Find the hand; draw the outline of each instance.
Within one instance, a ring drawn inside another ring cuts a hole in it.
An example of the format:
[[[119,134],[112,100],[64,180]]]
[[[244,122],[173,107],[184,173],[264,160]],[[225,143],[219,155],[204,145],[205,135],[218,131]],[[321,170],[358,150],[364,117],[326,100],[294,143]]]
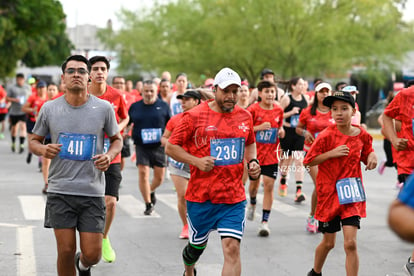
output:
[[[271,123],[269,122],[265,122],[260,125],[261,130],[267,130],[271,128]]]
[[[300,110],[300,108],[296,106],[297,107],[293,107],[291,111],[293,115],[296,114],[298,114]]]
[[[397,138],[391,142],[393,143],[392,144],[394,148],[398,151],[401,151],[406,149],[408,145],[408,139],[402,138]]]
[[[61,151],[62,144],[46,144],[44,148],[44,153],[43,151],[42,156],[46,158],[51,159],[55,158],[57,154]]]
[[[261,171],[260,165],[258,163],[254,162],[250,162],[248,166],[248,175],[249,175],[251,179],[258,179],[260,175]]]
[[[308,131],[305,131],[305,136],[304,134],[305,140],[306,142],[310,144],[312,144],[315,139],[312,134]]]
[[[195,165],[197,168],[204,172],[208,172],[212,170],[214,167],[214,160],[217,158],[210,156],[206,156],[198,159],[196,164]]]
[[[373,152],[371,152],[368,156],[367,160],[367,164],[365,170],[371,170],[376,168],[377,164],[377,158],[375,153]]]
[[[347,156],[349,153],[349,149],[346,145],[342,145],[330,151],[331,158],[341,157],[343,156]]]
[[[92,157],[93,161],[94,159],[94,164],[97,169],[103,171],[103,172],[107,170],[109,168],[111,161],[111,159],[109,155],[107,154],[98,154]]]
[[[282,140],[285,136],[285,132],[284,128],[280,128],[278,132],[279,139],[280,138],[282,138]]]

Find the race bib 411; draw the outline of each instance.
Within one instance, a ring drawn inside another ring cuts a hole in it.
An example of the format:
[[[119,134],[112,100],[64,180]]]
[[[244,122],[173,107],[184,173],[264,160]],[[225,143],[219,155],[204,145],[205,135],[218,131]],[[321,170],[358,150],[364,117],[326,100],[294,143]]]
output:
[[[95,154],[96,150],[97,135],[87,134],[65,133],[60,133],[58,137],[58,143],[62,145],[59,155],[61,159],[78,160],[91,160]]]

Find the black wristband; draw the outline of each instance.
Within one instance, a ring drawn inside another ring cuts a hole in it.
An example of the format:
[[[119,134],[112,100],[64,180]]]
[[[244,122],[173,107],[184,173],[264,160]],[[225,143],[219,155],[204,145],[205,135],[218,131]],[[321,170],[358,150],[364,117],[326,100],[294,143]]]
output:
[[[247,165],[248,169],[250,168],[250,163],[255,162],[260,166],[259,160],[255,158],[253,159],[252,159],[249,161]],[[257,178],[253,178],[248,174],[250,180],[256,180],[260,178],[260,173],[259,176]]]

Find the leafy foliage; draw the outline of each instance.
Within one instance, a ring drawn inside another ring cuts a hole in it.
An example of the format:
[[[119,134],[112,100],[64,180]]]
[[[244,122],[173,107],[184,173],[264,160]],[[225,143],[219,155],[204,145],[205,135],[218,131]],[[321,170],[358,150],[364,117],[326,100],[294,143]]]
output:
[[[412,26],[402,21],[402,15],[399,8],[404,4],[404,0],[338,0],[332,1],[316,0],[178,0],[164,5],[157,5],[152,9],[138,13],[123,9],[119,15],[124,27],[116,33],[109,30],[101,31],[100,38],[109,47],[117,52],[120,60],[120,71],[131,72],[131,66],[140,65],[139,70],[158,71],[189,72],[193,80],[201,81],[200,75],[212,76],[223,66],[231,67],[239,72],[251,82],[256,83],[262,69],[266,67],[271,68],[282,78],[289,78],[296,75],[307,76],[343,76],[352,66],[362,66],[375,75],[376,69],[393,69],[408,50],[412,50],[413,33]]]
[[[61,3],[57,0],[44,0],[40,1],[26,0],[2,0],[0,3],[0,60],[2,60],[2,65],[0,68],[0,76],[5,76],[13,73],[19,60],[23,61],[27,67],[32,67],[59,64],[70,54],[70,51],[73,47],[65,32],[66,27],[65,16]]]

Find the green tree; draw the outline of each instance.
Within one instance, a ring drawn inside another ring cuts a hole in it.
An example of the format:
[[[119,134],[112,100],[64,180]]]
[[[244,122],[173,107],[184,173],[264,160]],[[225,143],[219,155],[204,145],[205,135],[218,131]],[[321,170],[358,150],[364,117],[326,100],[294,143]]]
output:
[[[378,68],[392,70],[403,57],[406,52],[413,49],[413,32],[411,26],[403,22],[400,9],[406,0],[338,0],[334,1],[312,0],[177,0],[139,13],[122,9],[119,15],[123,28],[116,32],[104,29],[100,34],[100,38],[109,47],[117,52],[120,60],[120,70],[127,70],[134,64],[140,64],[142,70],[168,70],[172,72],[189,72],[194,81],[201,81],[200,75],[213,76],[222,66],[230,66],[239,72],[251,82],[256,83],[262,69],[266,67],[272,68],[282,78],[289,78],[293,76],[343,76],[351,67],[362,66],[375,75]]]
[[[70,51],[73,47],[65,32],[66,27],[65,16],[60,2],[56,0],[44,0],[40,1],[26,0],[4,0],[0,2],[0,59],[2,62],[0,69],[0,76],[6,76],[12,74],[16,67],[19,60],[23,61],[26,66],[33,67],[47,65],[59,65],[70,53]]]

